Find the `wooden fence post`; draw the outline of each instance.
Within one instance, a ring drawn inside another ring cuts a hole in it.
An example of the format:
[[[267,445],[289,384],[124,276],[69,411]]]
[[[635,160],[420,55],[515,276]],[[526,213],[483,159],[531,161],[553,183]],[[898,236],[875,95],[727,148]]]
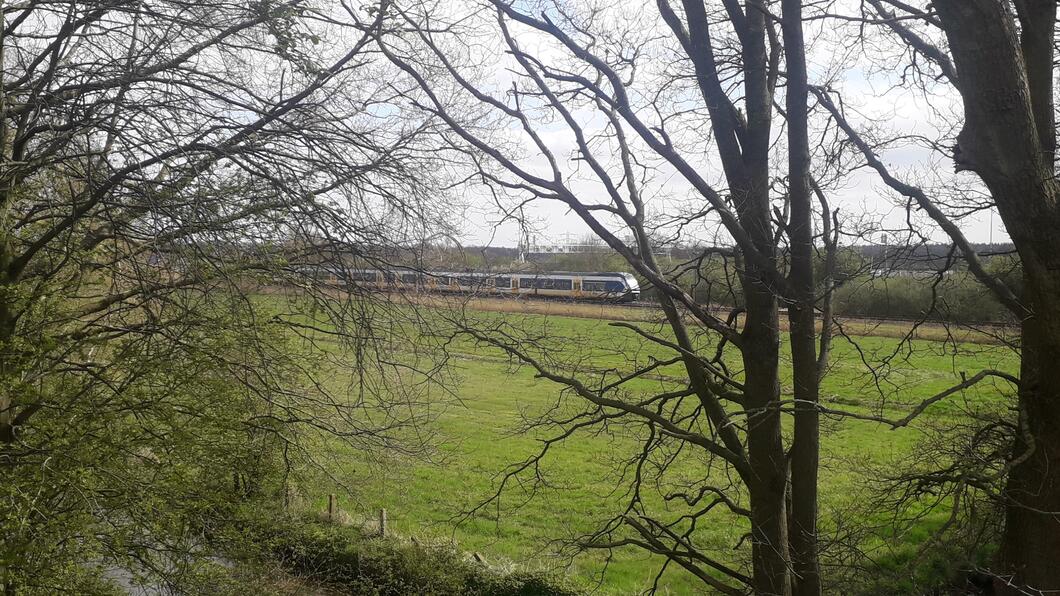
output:
[[[387,532],[386,528],[387,524],[387,513],[385,508],[380,509],[379,518],[379,533],[380,537],[385,537]]]
[[[335,503],[335,494],[328,494],[328,509],[327,507],[328,514],[328,518],[329,522],[333,522],[336,508]]]

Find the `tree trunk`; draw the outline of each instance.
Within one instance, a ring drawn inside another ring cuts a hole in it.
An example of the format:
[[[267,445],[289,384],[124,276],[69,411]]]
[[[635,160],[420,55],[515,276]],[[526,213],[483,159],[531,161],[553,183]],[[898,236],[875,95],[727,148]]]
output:
[[[13,342],[16,322],[13,301],[14,288],[9,281],[7,271],[11,260],[9,247],[4,232],[0,230],[0,453],[15,440],[15,406],[12,392],[15,356]]]
[[[745,80],[746,134],[741,138],[742,156],[728,155],[728,161],[740,165],[726,169],[738,218],[760,259],[746,259],[741,277],[746,309],[741,348],[745,374],[744,393],[747,430],[747,450],[752,477],[748,483],[751,507],[753,572],[754,592],[760,595],[789,595],[791,587],[786,492],[788,467],[783,443],[779,375],[780,340],[777,291],[769,276],[776,268],[776,249],[770,204],[770,132],[773,113],[767,50],[765,10],[752,9],[747,12],[743,28],[742,56]]]
[[[1035,316],[1024,323],[1022,333],[1021,385],[1019,392],[1020,432],[1013,453],[1014,463],[1007,480],[1006,491],[1005,529],[998,556],[998,592],[1002,594],[1031,594],[1060,590],[1060,365],[1060,339],[1052,332],[1060,321],[1060,308],[1055,294],[1035,302]],[[1060,272],[1055,272],[1056,286],[1060,288]],[[1051,320],[1043,324],[1044,318]]]
[[[821,590],[817,548],[817,512],[819,449],[818,374],[817,367],[813,259],[812,205],[810,192],[807,99],[808,91],[801,0],[783,0],[782,28],[787,66],[787,86],[786,101],[788,128],[788,158],[790,215],[789,232],[791,252],[789,319],[795,405],[793,443],[791,449],[791,554],[793,566],[793,593],[799,596],[818,596]]]
[[[990,190],[1019,255],[1024,273],[1024,300],[1033,314],[1023,319],[1019,409],[1019,430],[1005,492],[1005,528],[998,556],[998,592],[1008,594],[1028,594],[1060,590],[1060,365],[1060,244],[1056,232],[1060,227],[1059,186],[1054,171],[1055,132],[1052,122],[1053,25],[1057,9],[1053,0],[1020,0],[1016,2],[1022,27],[1017,27],[1009,4],[1000,0],[938,0],[934,3],[956,65],[966,119],[954,158],[959,168],[977,171]]]
[[[15,440],[15,428],[13,423],[15,418],[11,377],[12,373],[13,349],[12,343],[15,327],[15,319],[12,306],[12,290],[7,278],[7,267],[10,260],[10,252],[5,233],[0,230],[0,460],[7,460],[7,464],[17,463],[11,459],[10,449]],[[4,596],[16,596],[17,588],[11,576],[11,572],[6,566],[0,566],[0,584]]]
[[[746,260],[741,281],[745,297],[746,316],[742,333],[742,356],[745,373],[745,409],[747,417],[747,448],[753,479],[748,483],[751,503],[753,574],[755,593],[759,595],[789,595],[791,587],[786,494],[788,466],[782,438],[782,420],[780,408],[779,359],[780,346],[778,301],[775,289],[761,266]],[[750,142],[745,161],[749,174],[734,193],[740,220],[759,253],[767,259],[767,267],[775,266],[776,253],[769,205],[768,126],[760,124],[756,130],[759,136]],[[749,122],[757,118],[752,112]]]
[[[781,433],[778,373],[779,342],[777,304],[774,296],[761,280],[749,279],[745,284],[747,314],[743,336],[743,359],[746,375],[747,444],[753,477],[749,487],[751,507],[753,574],[755,593],[762,595],[781,595],[790,593],[786,501],[787,467]]]

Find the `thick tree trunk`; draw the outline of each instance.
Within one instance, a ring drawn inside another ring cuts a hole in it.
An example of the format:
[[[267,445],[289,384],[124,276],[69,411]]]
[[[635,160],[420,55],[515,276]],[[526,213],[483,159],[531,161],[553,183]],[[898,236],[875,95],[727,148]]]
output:
[[[761,281],[752,279],[745,283],[747,314],[743,336],[743,359],[746,377],[747,442],[753,477],[749,487],[751,505],[753,573],[755,593],[765,595],[789,594],[788,526],[786,508],[787,465],[782,441],[778,375],[779,342],[777,304],[774,295]]]
[[[807,99],[808,92],[801,0],[782,0],[783,17],[782,26],[788,77],[786,101],[788,128],[788,153],[790,218],[789,229],[791,256],[789,318],[795,406],[793,443],[791,449],[791,556],[793,564],[793,593],[799,596],[818,596],[821,590],[817,548],[817,512],[819,449],[818,374],[817,367],[813,259],[812,205],[810,192]]]
[[[1053,169],[1055,138],[1052,113],[1053,35],[1056,8],[1054,0],[1017,0],[1022,27],[1017,27],[1009,4],[1000,0],[938,0],[934,3],[953,55],[965,110],[965,125],[958,138],[957,166],[976,171],[988,186],[1020,257],[1024,273],[1024,300],[1033,314],[1024,318],[1019,403],[1020,417],[1019,430],[1005,492],[1006,523],[998,557],[998,591],[1007,594],[1029,594],[1060,590],[1060,365],[1060,242],[1056,236],[1060,225],[1060,188]]]
[[[1060,365],[1060,336],[1056,335],[1060,320],[1060,305],[1053,294],[1035,302],[1036,316],[1024,322],[1022,338],[1021,385],[1019,392],[1020,432],[1013,453],[1013,466],[1009,474],[1004,495],[1007,501],[1004,533],[998,556],[998,592],[1004,594],[1031,594],[1060,591]],[[1053,271],[1054,285],[1060,289],[1060,271]]]
[[[746,261],[741,279],[746,309],[741,348],[745,374],[744,393],[747,430],[747,450],[752,476],[748,484],[751,507],[753,572],[754,592],[760,595],[789,595],[791,590],[787,505],[787,464],[782,435],[779,374],[780,341],[777,290],[769,278],[775,271],[776,250],[770,204],[770,132],[772,120],[772,95],[766,43],[766,12],[752,7],[741,22],[746,116],[746,132],[741,139],[742,155],[727,155],[722,158],[731,164],[739,164],[726,169],[739,220],[760,259]]]
[[[818,560],[817,535],[819,445],[818,379],[816,367],[814,308],[801,301],[789,307],[791,350],[792,354],[794,395],[796,400],[791,461],[791,513],[792,519],[790,539],[793,565],[793,593],[799,596],[815,596],[821,594],[821,581]]]
[[[14,322],[10,307],[2,293],[6,288],[0,285],[0,454],[15,440],[15,427],[16,413],[11,388],[13,384],[13,350],[11,345],[14,333]]]
[[[15,322],[11,301],[10,286],[7,282],[7,266],[10,261],[10,253],[5,235],[0,234],[0,459],[10,459],[10,449],[15,440],[15,429],[13,423],[15,416],[10,380],[13,356],[12,342],[15,328]],[[7,568],[0,566],[0,586],[4,596],[16,596],[17,588]]]
[[[744,406],[747,418],[747,451],[753,476],[748,486],[751,500],[753,572],[755,593],[762,595],[790,595],[790,566],[786,493],[788,470],[782,435],[779,374],[780,343],[778,301],[775,287],[768,278],[768,273],[754,263],[746,262],[741,280],[745,298],[746,317],[744,323],[741,348],[745,374]],[[766,258],[768,267],[774,267],[776,255],[769,203],[768,127],[760,123],[758,134],[749,145],[745,160],[748,176],[738,186],[734,194],[741,223],[760,255]],[[751,114],[750,122],[761,117]]]
[[[749,483],[752,529],[753,574],[755,593],[761,595],[789,595],[791,590],[787,505],[786,499],[788,470],[782,435],[779,374],[780,341],[777,293],[765,270],[747,261],[742,278],[746,312],[741,346],[745,375],[744,405],[747,418],[747,449],[753,477]],[[759,253],[767,258],[767,266],[773,267],[776,255],[769,206],[769,174],[766,139],[759,138],[749,149],[745,163],[750,174],[735,195],[741,222]],[[758,128],[759,133],[768,134],[768,128]]]
[[[0,231],[0,453],[14,441],[15,405],[13,401],[11,377],[14,373],[14,350],[13,341],[16,321],[12,302],[14,289],[8,279],[7,271],[11,260],[9,247],[4,234]]]

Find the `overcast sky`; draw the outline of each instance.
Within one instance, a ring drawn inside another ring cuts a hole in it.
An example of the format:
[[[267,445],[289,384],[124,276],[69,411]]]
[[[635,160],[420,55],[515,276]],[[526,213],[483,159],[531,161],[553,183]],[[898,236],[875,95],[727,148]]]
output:
[[[883,37],[855,52],[848,51],[852,30],[840,22],[820,20],[807,25],[807,36],[813,40],[810,57],[811,84],[828,78],[842,93],[851,121],[859,127],[869,127],[886,137],[903,135],[918,136],[879,150],[894,175],[932,190],[976,195],[977,181],[969,174],[954,175],[949,155],[928,149],[923,139],[938,141],[950,137],[960,119],[959,96],[941,83],[925,91],[901,89],[903,61],[896,45],[888,47]],[[907,228],[904,201],[884,186],[873,171],[860,170],[828,190],[831,203],[846,217],[877,222],[882,230]],[[524,227],[514,221],[501,222],[502,214],[484,189],[471,187],[462,192],[463,210],[460,214],[461,242],[471,245],[515,246],[520,240]],[[561,203],[538,200],[525,209],[528,230],[537,244],[557,243],[590,235],[587,226]],[[651,213],[664,214],[699,201],[685,180],[664,164],[643,187]],[[481,49],[489,46],[487,32],[477,46],[469,42],[488,75],[484,83],[501,94],[514,81],[503,55]],[[985,211],[965,219],[962,226],[972,242],[1004,242],[1008,240],[999,218]],[[548,61],[563,58],[551,41],[524,28],[512,27],[520,46]],[[558,159],[570,158],[576,144],[562,125],[542,124],[539,131]],[[621,8],[624,18],[634,18],[641,30],[659,26],[654,2],[645,2],[639,11],[630,12],[628,5]],[[513,126],[511,140],[522,145],[526,153],[523,163],[543,169],[547,162]],[[699,165],[706,178],[720,188],[724,186],[717,161],[705,156]],[[683,239],[691,241],[726,243],[711,225],[705,225]],[[920,232],[934,240],[945,243],[946,237],[927,218],[913,217]],[[592,196],[600,190],[589,181],[581,181],[576,174],[572,185],[578,193]],[[587,132],[599,125],[589,111],[583,111]],[[570,162],[563,165],[576,173],[578,164]],[[774,125],[775,134],[782,134],[781,127]],[[488,29],[491,19],[481,21]],[[876,241],[882,232],[872,235]]]

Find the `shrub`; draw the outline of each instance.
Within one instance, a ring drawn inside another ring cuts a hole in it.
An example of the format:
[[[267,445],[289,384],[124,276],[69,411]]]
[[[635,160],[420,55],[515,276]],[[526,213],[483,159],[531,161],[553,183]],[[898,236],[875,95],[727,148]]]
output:
[[[488,596],[565,596],[579,593],[561,580],[543,573],[526,571],[502,572],[470,560],[453,548],[412,544],[391,538],[367,537],[358,529],[287,517],[259,518],[246,522],[241,529],[241,543],[250,548],[257,557],[275,560],[291,573],[324,583],[345,593],[386,596],[411,594],[428,595],[462,594]]]

